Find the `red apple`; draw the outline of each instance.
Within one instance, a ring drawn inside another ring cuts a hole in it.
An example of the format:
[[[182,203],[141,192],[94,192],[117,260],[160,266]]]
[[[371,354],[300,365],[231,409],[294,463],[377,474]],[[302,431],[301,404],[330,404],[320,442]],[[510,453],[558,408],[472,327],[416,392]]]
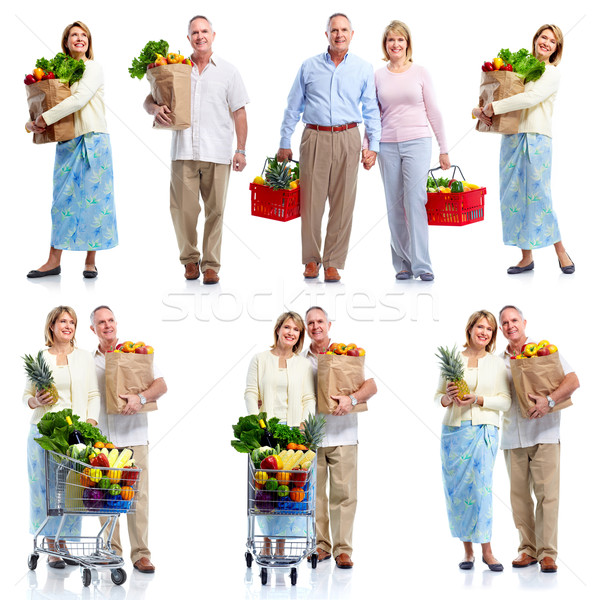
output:
[[[360,356],[359,350],[357,349],[351,349],[347,351],[347,355],[350,356],[356,357]]]
[[[550,350],[548,346],[544,346],[537,351],[537,356],[546,356],[551,354]]]
[[[138,354],[148,354],[148,347],[146,346],[141,346],[136,348],[135,348],[134,352]]]

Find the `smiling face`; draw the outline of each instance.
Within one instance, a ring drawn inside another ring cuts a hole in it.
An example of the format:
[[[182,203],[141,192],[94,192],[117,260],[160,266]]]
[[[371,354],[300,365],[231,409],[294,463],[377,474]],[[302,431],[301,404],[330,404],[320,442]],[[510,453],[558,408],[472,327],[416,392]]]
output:
[[[190,24],[188,38],[193,49],[194,54],[201,55],[212,54],[212,45],[215,35],[209,22],[203,18],[195,18]]]
[[[557,41],[556,37],[551,29],[544,29],[537,38],[534,43],[535,55],[540,61],[548,63],[552,54],[556,51],[557,45]]]
[[[340,16],[335,16],[330,20],[329,29],[326,33],[329,43],[330,50],[335,53],[342,55],[348,52],[349,46],[354,33],[351,29],[350,21],[346,17]]]
[[[279,348],[293,351],[299,339],[301,332],[301,328],[296,324],[292,318],[288,318],[280,327],[277,332],[277,345]]]
[[[310,338],[318,348],[323,349],[329,346],[329,332],[331,325],[323,311],[316,309],[311,309],[306,316],[306,321],[307,333]]]
[[[89,44],[88,36],[85,30],[78,26],[74,26],[69,31],[66,41],[67,48],[70,56],[76,59],[84,59],[88,50]]]
[[[481,318],[474,324],[469,333],[470,346],[478,350],[484,350],[492,340],[494,331],[494,327],[490,323],[487,318]]]
[[[110,348],[115,346],[117,342],[117,323],[111,310],[106,308],[101,308],[96,311],[94,315],[94,326],[90,326],[90,328],[98,337],[101,346]]]
[[[391,32],[387,35],[385,46],[386,52],[389,57],[389,59],[392,63],[397,62],[404,62],[407,57],[406,51],[408,46],[408,42],[403,34]]]
[[[76,329],[76,324],[75,320],[68,312],[64,311],[59,316],[51,327],[52,336],[55,344],[70,344],[74,338]]]
[[[522,318],[518,311],[513,308],[506,308],[500,316],[501,320],[501,328],[504,336],[508,341],[510,346],[516,348],[520,349],[525,342],[527,338],[525,331],[527,321]]]

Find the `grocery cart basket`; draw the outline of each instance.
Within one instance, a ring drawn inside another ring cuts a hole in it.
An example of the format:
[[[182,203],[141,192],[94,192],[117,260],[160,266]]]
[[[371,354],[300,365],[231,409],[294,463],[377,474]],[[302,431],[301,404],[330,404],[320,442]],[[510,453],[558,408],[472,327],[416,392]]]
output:
[[[305,559],[310,559],[312,568],[316,568],[318,560],[316,549],[315,514],[316,456],[313,460],[309,469],[280,470],[256,469],[249,456],[248,465],[248,488],[247,503],[248,529],[247,550],[245,555],[247,568],[251,568],[254,559],[260,567],[261,584],[266,585],[268,577],[268,569],[290,569],[291,584],[295,586],[297,579],[297,566]]]
[[[251,215],[279,221],[286,222],[300,217],[300,187],[289,190],[279,190],[273,189],[267,186],[254,183],[250,183],[251,199]],[[262,175],[264,172],[269,158],[267,158],[263,167]]]
[[[110,569],[112,582],[118,586],[125,582],[127,573],[123,570],[124,560],[113,551],[110,543],[119,514],[135,512],[137,484],[141,470],[134,468],[112,468],[96,467],[52,451],[45,451],[46,506],[47,516],[34,535],[33,552],[29,555],[28,564],[30,570],[36,570],[39,554],[48,554],[80,564],[83,586],[90,586],[93,570]],[[71,536],[61,535],[67,515],[107,517],[96,536]],[[57,533],[50,538],[44,537],[44,529],[51,517],[61,517]]]

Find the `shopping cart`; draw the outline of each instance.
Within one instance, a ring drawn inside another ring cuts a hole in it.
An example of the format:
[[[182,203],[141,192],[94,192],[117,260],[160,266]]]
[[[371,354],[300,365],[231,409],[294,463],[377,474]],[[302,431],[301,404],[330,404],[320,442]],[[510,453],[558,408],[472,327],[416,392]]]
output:
[[[113,551],[110,543],[119,514],[134,512],[137,500],[136,495],[140,470],[133,468],[114,468],[94,467],[80,461],[52,451],[45,451],[46,506],[47,516],[34,535],[33,553],[29,555],[28,564],[30,570],[36,570],[39,554],[47,554],[80,564],[83,586],[89,586],[92,580],[92,573],[102,569],[110,569],[112,583],[120,585],[126,581],[126,573],[123,568],[124,560]],[[68,536],[60,534],[68,515],[107,517],[96,536]],[[49,539],[42,534],[51,517],[61,517],[56,534]]]
[[[307,471],[256,469],[249,456],[248,465],[248,494],[247,501],[248,529],[247,550],[245,555],[247,568],[251,568],[254,559],[260,568],[261,584],[266,585],[268,577],[268,569],[290,570],[291,585],[297,585],[297,567],[304,559],[309,558],[312,568],[316,568],[318,561],[316,549],[315,515],[316,457]],[[277,483],[277,490],[272,482],[273,478]],[[285,485],[289,491],[281,489]]]

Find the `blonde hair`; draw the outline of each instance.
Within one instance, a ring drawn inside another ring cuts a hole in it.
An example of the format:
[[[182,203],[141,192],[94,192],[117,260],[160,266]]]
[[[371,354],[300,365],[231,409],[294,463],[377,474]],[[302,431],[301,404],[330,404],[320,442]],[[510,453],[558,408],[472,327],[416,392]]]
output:
[[[553,33],[556,40],[556,49],[550,57],[548,62],[556,67],[560,63],[562,56],[564,40],[563,34],[561,30],[558,26],[551,24],[545,24],[538,29],[533,38],[532,45],[532,55],[536,55],[535,45],[538,38],[544,30],[551,30]]]
[[[463,347],[467,348],[470,344],[470,334],[473,327],[482,319],[486,319],[492,327],[493,330],[491,339],[485,348],[486,352],[494,352],[497,332],[498,328],[496,319],[492,313],[486,310],[478,310],[470,316],[465,329],[466,335],[466,342]]]
[[[63,51],[66,55],[70,56],[70,54],[67,43],[70,32],[72,28],[77,27],[81,28],[85,32],[87,36],[88,42],[88,47],[85,55],[89,59],[93,61],[94,57],[92,45],[92,37],[91,33],[89,29],[83,22],[79,21],[75,21],[67,26],[63,32],[62,37],[61,46]]]
[[[406,57],[407,61],[412,62],[412,43],[410,31],[406,24],[398,20],[394,20],[385,28],[382,39],[382,48],[384,56],[383,61],[390,61],[390,57],[386,47],[387,39],[390,33],[403,36],[406,40],[407,44],[406,53]]]
[[[55,342],[54,337],[54,333],[52,329],[57,321],[63,313],[67,313],[73,320],[75,324],[75,330],[77,326],[77,317],[74,309],[68,306],[57,306],[48,313],[46,320],[44,333],[45,337],[45,345],[49,347],[53,346]],[[72,346],[75,346],[75,334],[70,342]]]
[[[304,340],[305,330],[305,325],[303,320],[300,315],[292,311],[288,311],[280,315],[277,320],[274,329],[274,342],[272,349],[276,348],[278,340],[278,334],[280,329],[288,319],[292,319],[295,324],[300,330],[300,332],[298,340],[292,349],[293,353],[296,354],[302,349]]]

